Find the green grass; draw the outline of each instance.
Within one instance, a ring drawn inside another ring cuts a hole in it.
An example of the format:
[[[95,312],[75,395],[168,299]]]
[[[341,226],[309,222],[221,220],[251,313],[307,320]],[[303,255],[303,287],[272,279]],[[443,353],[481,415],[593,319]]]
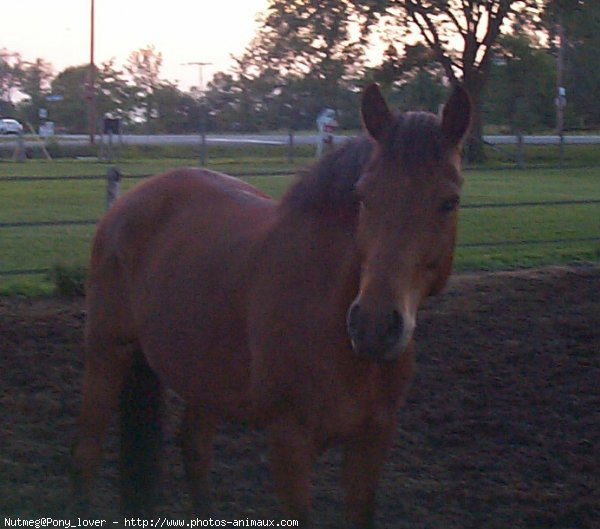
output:
[[[460,270],[518,268],[570,262],[595,261],[600,258],[600,242],[573,242],[538,245],[534,244],[517,244],[509,246],[481,247],[473,248],[466,245],[483,242],[550,240],[600,237],[600,203],[568,206],[546,206],[488,209],[475,209],[463,208],[460,221],[456,268]],[[466,171],[464,204],[538,202],[550,201],[600,199],[600,168],[567,169],[540,169],[524,171]]]
[[[40,160],[33,160],[23,164],[6,162],[0,163],[0,183],[3,177],[25,177],[48,176],[54,177],[83,176],[98,176],[101,180],[110,165],[105,162],[61,159],[52,161]],[[253,172],[257,174],[270,171],[293,171],[309,163],[312,159],[308,157],[304,158],[296,158],[295,163],[291,165],[283,158],[273,158],[253,159],[249,157],[244,159],[221,158],[209,164],[210,169],[231,173],[244,173]],[[191,158],[157,159],[122,160],[113,164],[118,166],[124,176],[133,176],[158,174],[176,167],[187,166],[198,166],[198,160]]]
[[[316,147],[309,145],[295,145],[293,164],[288,159],[288,145],[254,145],[209,145],[207,152],[207,163],[212,169],[230,172],[245,172],[249,169],[278,170],[301,166],[313,160]],[[36,155],[25,163],[12,162],[10,156],[0,154],[0,176],[38,176],[43,174],[51,176],[94,175],[104,173],[109,163],[97,160],[98,149],[83,144],[63,147],[54,160],[48,160]],[[177,166],[198,165],[199,146],[179,145],[126,145],[119,152],[114,161],[122,170],[124,174],[133,175],[155,174]]]
[[[462,208],[456,264],[458,270],[518,268],[569,262],[596,261],[600,259],[600,242],[573,242],[545,245],[523,245],[471,248],[464,245],[482,242],[600,237],[600,204],[552,207],[481,209]],[[0,164],[0,222],[95,219],[102,215],[105,207],[105,184],[103,179],[27,182],[2,180],[2,176],[56,176],[103,175],[108,165],[87,161],[60,160],[51,162],[33,161],[22,164],[4,162]],[[564,200],[600,199],[600,168],[581,169],[540,169],[520,171],[465,170],[465,191],[463,204]],[[59,265],[69,268],[86,267],[94,226],[68,226],[64,227],[21,228],[0,229],[0,270],[49,268]],[[290,167],[281,160],[249,155],[242,164],[234,157],[222,157],[213,164],[214,168],[228,172],[250,171],[258,174],[263,171]],[[0,293],[46,294],[52,291],[52,282],[45,276],[0,276]],[[129,160],[119,164],[125,175],[156,173],[179,165],[193,165],[196,161],[189,159],[169,159],[165,160]],[[290,177],[255,176],[244,179],[275,196],[280,196],[289,184]],[[126,189],[136,184],[139,179],[125,179],[121,185]]]
[[[561,165],[559,145],[523,145],[522,160],[525,168],[540,167],[557,167]],[[597,145],[573,144],[564,145],[562,165],[566,167],[575,167],[596,166],[600,165],[600,149]],[[501,145],[494,148],[486,146],[485,151],[487,158],[484,166],[488,167],[507,168],[513,169],[517,167],[518,150],[516,146],[508,145]]]

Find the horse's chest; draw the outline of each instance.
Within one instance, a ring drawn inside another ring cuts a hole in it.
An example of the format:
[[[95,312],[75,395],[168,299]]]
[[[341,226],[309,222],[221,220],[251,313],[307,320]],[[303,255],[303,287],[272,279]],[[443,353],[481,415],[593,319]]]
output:
[[[320,429],[330,439],[342,439],[353,436],[368,429],[375,428],[389,424],[394,418],[398,403],[397,392],[389,392],[390,388],[383,384],[377,375],[370,375],[368,379],[361,384],[348,387],[338,393],[336,397],[329,400],[332,407],[328,410],[324,410],[323,419]]]

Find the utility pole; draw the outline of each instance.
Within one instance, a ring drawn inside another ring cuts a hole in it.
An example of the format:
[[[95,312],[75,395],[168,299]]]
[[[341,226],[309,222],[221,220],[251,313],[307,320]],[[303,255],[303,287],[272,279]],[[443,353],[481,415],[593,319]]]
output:
[[[199,72],[199,84],[198,88],[200,108],[200,129],[201,141],[199,163],[200,161],[200,166],[205,166],[207,157],[206,146],[207,112],[207,107],[205,99],[203,76],[203,67],[206,66],[212,65],[213,63],[201,61],[194,61],[181,64],[185,66],[198,66]]]
[[[89,138],[90,145],[95,145],[96,121],[96,77],[94,53],[95,43],[95,4],[94,0],[91,0],[91,13],[90,36],[90,53],[89,76],[89,81],[87,89],[88,106]]]

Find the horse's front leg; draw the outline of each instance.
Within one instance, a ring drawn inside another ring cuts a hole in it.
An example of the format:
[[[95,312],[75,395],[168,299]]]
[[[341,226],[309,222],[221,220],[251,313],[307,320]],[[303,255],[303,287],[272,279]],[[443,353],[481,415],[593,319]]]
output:
[[[300,528],[307,528],[311,527],[310,516],[311,497],[310,492],[311,472],[315,458],[315,450],[313,436],[305,427],[301,426],[295,418],[290,416],[284,416],[268,427],[268,442],[271,471],[275,484],[276,490],[287,516],[300,522]]]
[[[211,506],[209,472],[212,461],[214,436],[215,432],[215,421],[194,409],[190,404],[186,409],[181,428],[180,437],[185,471],[190,486],[193,511],[193,516],[200,517],[206,517],[210,516]]]
[[[395,421],[392,416],[389,419],[370,426],[344,443],[344,456],[342,470],[342,485],[346,493],[346,504],[347,518],[354,529],[371,529],[375,527],[374,521],[376,497],[376,490],[383,465],[389,452],[393,433],[395,429]]]

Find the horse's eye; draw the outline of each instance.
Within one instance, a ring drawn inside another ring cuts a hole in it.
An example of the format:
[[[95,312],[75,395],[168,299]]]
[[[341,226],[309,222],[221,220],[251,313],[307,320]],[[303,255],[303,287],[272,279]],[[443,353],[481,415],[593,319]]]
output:
[[[440,209],[442,212],[447,213],[454,211],[458,206],[460,201],[459,197],[454,197],[444,201],[441,206]]]

